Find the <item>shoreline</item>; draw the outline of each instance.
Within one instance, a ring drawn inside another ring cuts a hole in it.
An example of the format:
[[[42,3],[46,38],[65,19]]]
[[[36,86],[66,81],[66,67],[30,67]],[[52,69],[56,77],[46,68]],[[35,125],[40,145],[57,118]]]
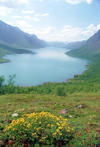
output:
[[[2,57],[0,57],[0,64],[11,62],[9,59],[5,59]]]
[[[28,53],[17,53],[5,54],[4,56],[0,56],[0,64],[11,62],[9,59],[4,59],[3,57],[7,55],[12,55],[17,54],[15,55],[20,54],[37,54],[34,52],[30,52]]]

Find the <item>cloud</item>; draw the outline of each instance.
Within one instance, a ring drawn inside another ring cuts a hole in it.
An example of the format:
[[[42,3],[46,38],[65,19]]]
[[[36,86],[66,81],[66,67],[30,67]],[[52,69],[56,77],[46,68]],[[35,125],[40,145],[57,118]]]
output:
[[[64,0],[68,3],[73,4],[78,4],[84,1],[85,0]]]
[[[94,24],[90,24],[86,29],[87,30],[85,30],[81,33],[86,36],[90,36],[89,37],[91,36],[100,29],[100,24],[96,26]]]
[[[94,31],[98,28],[95,26],[94,25],[94,24],[91,24],[85,29]]]
[[[20,12],[23,14],[30,14],[34,13],[34,10],[30,10],[24,11],[24,10]]]
[[[47,28],[40,28],[36,29],[32,28],[24,29],[25,32],[29,32],[31,34],[35,34],[41,38],[44,39],[43,35],[44,37],[45,35],[45,37],[55,33],[56,32],[56,28],[55,27],[51,27],[51,26]]]
[[[49,14],[47,13],[45,13],[40,16],[49,16]]]
[[[78,27],[74,28],[72,26],[66,25],[60,32],[60,34],[62,38],[63,39],[67,41],[74,41],[75,39],[77,40],[81,39],[79,37],[82,31],[82,29]]]
[[[93,0],[87,0],[85,1],[89,4],[91,4]]]
[[[11,10],[8,8],[4,7],[0,7],[0,15],[3,16],[7,16],[8,13],[11,13]]]
[[[95,26],[94,24],[91,24],[89,25],[84,29],[77,27],[73,27],[69,25],[64,26],[64,28],[63,29],[59,31],[55,28],[51,26],[47,28],[31,28],[33,27],[26,29],[25,30],[25,31],[30,33],[31,34],[36,34],[39,38],[49,41],[64,41],[62,42],[66,41],[70,42],[79,41],[86,40],[90,37],[100,29],[100,24],[99,24]]]
[[[100,24],[98,25],[97,26],[97,30],[100,30]]]
[[[84,2],[88,2],[86,3],[91,4],[93,0],[64,0],[68,3],[73,4],[78,4]]]
[[[49,13],[45,13],[43,14],[37,14],[33,16],[41,17],[48,16],[49,16]]]
[[[7,0],[0,0],[0,4],[6,7],[11,8],[16,8],[20,5],[27,4],[30,2],[27,0],[9,0],[11,1]]]
[[[48,27],[47,29],[46,27],[42,33],[47,34],[55,32],[56,28],[54,27]]]
[[[24,16],[24,19],[32,20],[36,21],[40,21],[38,18],[29,16]]]
[[[18,18],[19,19],[23,17],[20,16],[13,16],[11,17],[17,19]]]
[[[28,0],[17,0],[17,1],[17,3],[22,4],[28,4]],[[12,1],[16,1],[16,0],[12,0]]]
[[[18,26],[27,27],[31,27],[33,26],[29,24],[25,21],[16,21],[16,23]]]

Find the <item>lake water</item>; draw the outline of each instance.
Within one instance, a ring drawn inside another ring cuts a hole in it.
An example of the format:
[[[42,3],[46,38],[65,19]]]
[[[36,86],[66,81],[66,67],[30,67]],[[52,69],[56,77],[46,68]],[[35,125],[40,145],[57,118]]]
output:
[[[46,82],[65,82],[68,80],[66,79],[72,78],[77,74],[81,74],[85,69],[86,71],[86,66],[88,63],[88,61],[87,60],[79,59],[67,56],[66,54],[65,56],[66,49],[60,48],[49,47],[47,48],[38,49],[32,50],[37,53],[35,54],[24,54],[8,55],[3,58],[8,59],[12,62],[10,62],[2,64],[0,64],[0,76],[4,75],[6,80],[7,80],[9,75],[11,75],[16,74],[15,83],[15,85],[24,86],[31,86],[38,85],[42,84]]]

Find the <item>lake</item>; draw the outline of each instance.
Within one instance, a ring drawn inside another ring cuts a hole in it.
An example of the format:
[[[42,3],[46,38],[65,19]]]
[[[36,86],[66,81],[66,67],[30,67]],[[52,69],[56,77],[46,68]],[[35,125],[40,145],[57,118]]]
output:
[[[9,75],[17,74],[14,80],[15,81],[15,85],[24,86],[33,86],[42,84],[46,82],[65,82],[68,80],[66,79],[72,78],[77,74],[81,74],[85,69],[86,71],[86,65],[88,65],[88,60],[80,59],[67,56],[65,53],[67,50],[62,48],[48,47],[49,48],[44,48],[32,50],[37,53],[35,54],[21,54],[11,55],[7,55],[3,58],[8,59],[11,61],[11,62],[0,64],[0,76],[4,75],[6,80],[8,79]]]

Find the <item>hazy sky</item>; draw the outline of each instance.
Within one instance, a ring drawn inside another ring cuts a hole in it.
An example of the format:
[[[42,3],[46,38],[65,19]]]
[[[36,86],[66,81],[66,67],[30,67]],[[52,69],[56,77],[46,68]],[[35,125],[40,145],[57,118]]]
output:
[[[49,41],[78,41],[82,40],[87,39],[100,29],[100,0],[0,0],[0,20],[1,20],[11,25],[19,27],[22,30],[28,33],[33,34],[37,34],[38,38],[43,39]]]

